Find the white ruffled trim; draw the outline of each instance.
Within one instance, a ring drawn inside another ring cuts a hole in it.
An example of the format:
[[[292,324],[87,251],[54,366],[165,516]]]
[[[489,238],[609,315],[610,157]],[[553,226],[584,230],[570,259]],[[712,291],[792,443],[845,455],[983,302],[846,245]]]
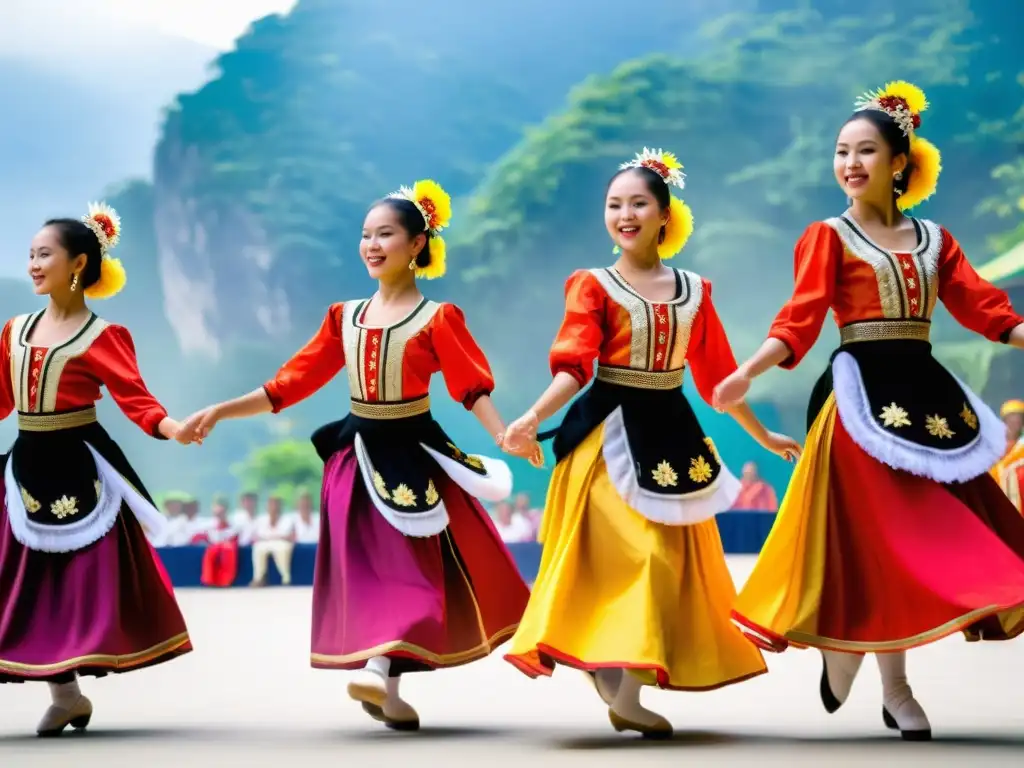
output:
[[[504,501],[512,494],[513,480],[511,470],[503,460],[480,456],[475,457],[481,461],[485,474],[482,475],[468,468],[452,458],[441,453],[421,442],[422,447],[439,465],[446,474],[468,494],[480,500],[493,503]]]
[[[732,507],[741,490],[740,483],[724,465],[713,482],[706,487],[690,494],[665,494],[649,491],[640,487],[636,473],[635,464],[630,448],[621,405],[605,419],[602,452],[611,482],[624,502],[648,520],[665,525],[689,525],[705,521]]]
[[[848,352],[839,352],[832,363],[833,387],[839,416],[845,429],[857,445],[871,457],[888,466],[942,483],[956,483],[968,481],[986,473],[1003,455],[1005,448],[1005,428],[999,417],[954,375],[950,373],[961,388],[979,421],[978,435],[968,444],[959,448],[945,450],[919,445],[889,432],[878,424],[871,406],[856,359]]]
[[[152,534],[158,536],[164,532],[166,520],[162,514],[129,484],[112,465],[88,443],[86,443],[95,463],[98,478],[101,484],[99,497],[93,510],[82,519],[66,525],[45,525],[31,520],[25,507],[20,488],[13,472],[13,449],[8,459],[4,477],[6,489],[5,497],[9,523],[13,534],[20,543],[32,550],[53,553],[65,553],[79,550],[96,542],[111,530],[124,502],[144,527]]]

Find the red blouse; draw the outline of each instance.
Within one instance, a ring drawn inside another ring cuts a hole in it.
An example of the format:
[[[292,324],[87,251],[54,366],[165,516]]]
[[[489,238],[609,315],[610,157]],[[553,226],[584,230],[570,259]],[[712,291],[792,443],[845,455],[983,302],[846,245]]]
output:
[[[149,391],[139,371],[133,339],[125,327],[108,323],[94,314],[67,340],[50,348],[30,345],[27,339],[42,313],[14,317],[6,323],[0,336],[0,361],[4,372],[0,376],[0,418],[5,418],[14,410],[26,413],[53,413],[85,408],[93,405],[102,398],[101,385],[105,386],[123,413],[148,434],[163,439],[157,428],[168,412]]]
[[[768,335],[783,342],[792,353],[781,366],[792,369],[804,358],[816,341],[830,308],[839,327],[863,320],[930,319],[938,298],[959,323],[993,341],[1004,341],[1008,333],[1024,319],[1014,311],[1006,293],[981,279],[971,266],[956,240],[944,229],[927,220],[914,220],[919,233],[919,246],[910,253],[890,252],[873,243],[849,216],[809,225],[795,247],[795,287],[792,297],[776,317]]]
[[[486,358],[468,330],[463,313],[456,305],[425,300],[401,321],[385,327],[369,327],[362,323],[369,300],[332,304],[318,332],[263,386],[275,412],[291,406],[315,393],[347,365],[351,397],[370,402],[398,402],[420,398],[428,394],[431,376],[441,371],[451,397],[470,410],[479,397],[493,393],[494,379]]]
[[[666,302],[651,302],[640,295],[613,269],[578,270],[567,280],[565,316],[550,352],[549,360],[552,373],[568,372],[584,387],[592,378],[594,360],[603,365],[650,371],[678,370],[690,364],[695,384],[702,398],[709,403],[715,386],[738,367],[726,334],[711,300],[711,282],[690,272],[678,271],[682,286],[681,296]]]

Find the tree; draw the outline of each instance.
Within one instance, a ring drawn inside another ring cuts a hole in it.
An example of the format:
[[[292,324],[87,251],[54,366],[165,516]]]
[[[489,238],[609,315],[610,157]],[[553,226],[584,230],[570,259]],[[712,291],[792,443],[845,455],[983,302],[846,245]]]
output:
[[[317,486],[322,475],[323,465],[309,441],[287,440],[255,448],[242,462],[232,466],[232,473],[240,480],[243,490],[264,493],[280,491],[291,497],[298,486]]]

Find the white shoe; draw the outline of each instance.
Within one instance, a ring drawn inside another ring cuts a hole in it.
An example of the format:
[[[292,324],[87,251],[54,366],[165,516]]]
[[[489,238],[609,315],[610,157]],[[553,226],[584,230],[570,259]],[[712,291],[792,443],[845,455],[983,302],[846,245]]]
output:
[[[828,713],[834,713],[844,704],[849,695],[864,658],[863,654],[852,654],[821,650],[823,664],[819,690],[822,703]]]
[[[931,726],[926,714],[919,702],[915,699],[909,686],[904,686],[902,690],[883,698],[883,721],[888,728],[900,731],[902,739],[910,741],[930,741],[932,737]]]
[[[354,679],[348,684],[347,691],[351,698],[364,704],[373,706],[379,709],[383,706],[387,696],[384,679],[379,674],[364,669],[357,673]]]
[[[53,737],[60,736],[68,725],[77,730],[84,730],[89,724],[93,711],[92,703],[85,695],[79,695],[77,699],[68,707],[51,704],[37,727],[37,736],[42,737]]]

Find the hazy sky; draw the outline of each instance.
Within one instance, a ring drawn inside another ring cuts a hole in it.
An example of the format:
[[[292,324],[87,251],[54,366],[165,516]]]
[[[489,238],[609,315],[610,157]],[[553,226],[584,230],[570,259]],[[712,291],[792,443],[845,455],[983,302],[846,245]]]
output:
[[[104,38],[140,27],[187,39],[222,50],[230,48],[232,43],[246,28],[250,22],[271,13],[289,11],[297,0],[2,0],[4,23],[0,29],[0,51],[4,54],[42,54],[54,40],[61,40],[72,35],[79,37],[91,34],[96,44],[102,44]]]

